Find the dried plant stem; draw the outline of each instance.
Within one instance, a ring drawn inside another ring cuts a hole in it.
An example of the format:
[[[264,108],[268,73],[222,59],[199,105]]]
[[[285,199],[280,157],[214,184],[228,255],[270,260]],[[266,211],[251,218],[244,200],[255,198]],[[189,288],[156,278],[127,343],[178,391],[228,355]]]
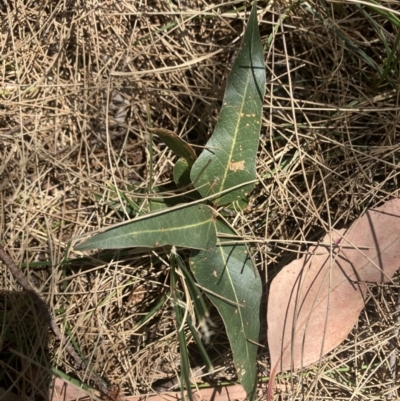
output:
[[[9,255],[1,245],[0,248],[0,258],[8,268],[17,282],[29,295],[34,303],[38,307],[40,312],[48,320],[52,330],[61,343],[74,360],[75,364],[75,369],[79,370],[83,370],[87,369],[87,365],[78,354],[72,346],[68,343],[54,319],[47,308],[45,303],[42,299],[40,294],[30,283]],[[101,392],[107,393],[108,389],[104,384],[97,376],[93,375],[92,379]]]

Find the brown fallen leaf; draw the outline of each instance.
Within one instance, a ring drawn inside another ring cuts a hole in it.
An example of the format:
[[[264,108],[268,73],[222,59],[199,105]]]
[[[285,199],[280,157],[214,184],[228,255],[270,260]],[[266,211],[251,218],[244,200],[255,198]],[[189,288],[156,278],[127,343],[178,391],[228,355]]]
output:
[[[55,378],[53,387],[50,396],[50,401],[77,401],[79,400],[84,401],[101,400],[101,396],[99,392],[91,392],[86,391],[71,383],[65,381],[60,378]]]
[[[311,248],[306,255],[284,267],[272,281],[269,294],[268,309],[268,341],[271,358],[271,378],[268,391],[268,401],[272,396],[273,380],[276,374],[285,370],[302,368],[318,361],[323,356],[341,343],[353,328],[364,305],[367,291],[366,282],[374,282],[381,283],[389,281],[400,266],[400,199],[393,199],[380,207],[369,210],[347,230],[335,230],[326,235],[321,245]]]
[[[239,385],[230,386],[207,388],[200,389],[194,393],[194,401],[207,401],[211,400],[216,401],[228,401],[241,399],[245,400],[247,396],[243,386]],[[100,400],[99,395],[95,396],[94,394],[90,395],[59,378],[55,378],[54,390],[50,401],[81,401]],[[182,396],[181,392],[165,392],[158,394],[151,394],[139,396],[127,396],[121,399],[125,401],[143,401],[147,400],[156,401],[182,401]],[[262,391],[260,387],[257,394],[261,396]]]

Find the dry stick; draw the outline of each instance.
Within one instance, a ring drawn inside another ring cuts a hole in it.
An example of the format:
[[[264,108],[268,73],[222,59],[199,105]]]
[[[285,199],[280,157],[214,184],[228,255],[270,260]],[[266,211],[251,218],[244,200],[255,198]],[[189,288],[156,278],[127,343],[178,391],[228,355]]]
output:
[[[27,291],[35,305],[38,307],[43,316],[49,319],[50,326],[56,336],[67,351],[71,355],[75,362],[75,368],[78,370],[83,370],[87,369],[87,365],[77,353],[73,347],[66,340],[63,334],[62,334],[53,317],[50,313],[41,297],[39,292],[33,287],[2,246],[0,246],[0,258],[8,268],[16,280],[23,289]],[[96,375],[93,375],[92,381],[98,386],[100,391],[106,394],[108,393],[108,389]]]

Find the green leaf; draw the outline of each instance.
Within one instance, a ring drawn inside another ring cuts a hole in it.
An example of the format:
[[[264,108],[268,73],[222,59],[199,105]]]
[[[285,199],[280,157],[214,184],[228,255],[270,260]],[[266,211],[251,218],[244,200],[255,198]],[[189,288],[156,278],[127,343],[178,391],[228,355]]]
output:
[[[249,205],[249,199],[247,198],[242,198],[244,199],[239,199],[231,204],[226,206],[226,208],[231,210],[235,212],[236,214],[241,211],[245,210]]]
[[[213,211],[209,206],[203,205],[192,205],[169,211],[159,212],[153,215],[144,216],[127,224],[110,229],[108,231],[95,235],[87,241],[74,248],[77,250],[104,249],[111,249],[131,247],[157,247],[167,245],[171,245],[196,249],[212,249],[216,243],[216,231]]]
[[[220,115],[213,134],[207,144],[205,149],[194,164],[191,170],[191,179],[196,188],[205,197],[255,179],[256,175],[255,162],[258,146],[262,115],[262,107],[265,90],[265,73],[263,49],[257,23],[256,7],[254,4],[244,36],[242,47],[234,64],[228,80]],[[220,205],[228,203],[244,197],[250,192],[255,183],[251,183],[218,197],[215,203]]]
[[[187,161],[183,158],[180,158],[176,163],[173,170],[173,175],[175,184],[179,187],[187,186],[191,184],[190,173],[190,166]]]
[[[190,260],[191,268],[196,279],[218,310],[224,322],[233,353],[234,360],[239,378],[249,397],[253,396],[257,375],[257,365],[256,361],[257,347],[253,342],[259,342],[262,283],[249,256],[249,252],[245,244],[228,244],[224,245],[229,239],[218,238],[216,247],[209,251],[193,251]],[[218,232],[226,234],[236,234],[224,223],[218,220],[216,224]]]
[[[167,146],[170,149],[179,156],[183,157],[187,161],[190,166],[194,163],[197,157],[195,151],[191,146],[172,131],[166,129],[160,128],[150,128],[149,131],[156,135],[160,137],[161,139]]]

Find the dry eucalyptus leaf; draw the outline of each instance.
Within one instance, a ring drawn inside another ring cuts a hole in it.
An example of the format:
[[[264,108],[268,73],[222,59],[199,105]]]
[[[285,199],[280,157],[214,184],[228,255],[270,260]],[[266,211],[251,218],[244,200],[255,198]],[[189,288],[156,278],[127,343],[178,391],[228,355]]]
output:
[[[276,373],[301,368],[316,362],[323,356],[341,343],[353,328],[364,305],[367,288],[365,282],[388,282],[400,266],[400,199],[393,199],[380,207],[369,210],[347,230],[334,230],[325,236],[321,245],[311,248],[306,255],[284,267],[272,281],[269,294],[268,309],[268,341],[271,358],[271,384]],[[270,398],[272,383],[269,390]]]
[[[217,401],[227,401],[247,398],[246,397],[246,392],[242,385],[235,385],[231,386],[215,387],[197,389],[194,393],[194,401],[210,400]],[[62,379],[56,377],[55,382],[54,390],[51,401],[80,401],[98,400],[100,396],[86,394],[83,390],[75,388],[72,384],[64,382]],[[181,391],[169,392],[150,394],[135,396],[126,396],[124,401],[142,401],[146,400],[153,401],[181,401],[183,400]],[[257,389],[257,396],[261,397],[262,393],[262,389]],[[15,401],[19,400],[11,400]]]

